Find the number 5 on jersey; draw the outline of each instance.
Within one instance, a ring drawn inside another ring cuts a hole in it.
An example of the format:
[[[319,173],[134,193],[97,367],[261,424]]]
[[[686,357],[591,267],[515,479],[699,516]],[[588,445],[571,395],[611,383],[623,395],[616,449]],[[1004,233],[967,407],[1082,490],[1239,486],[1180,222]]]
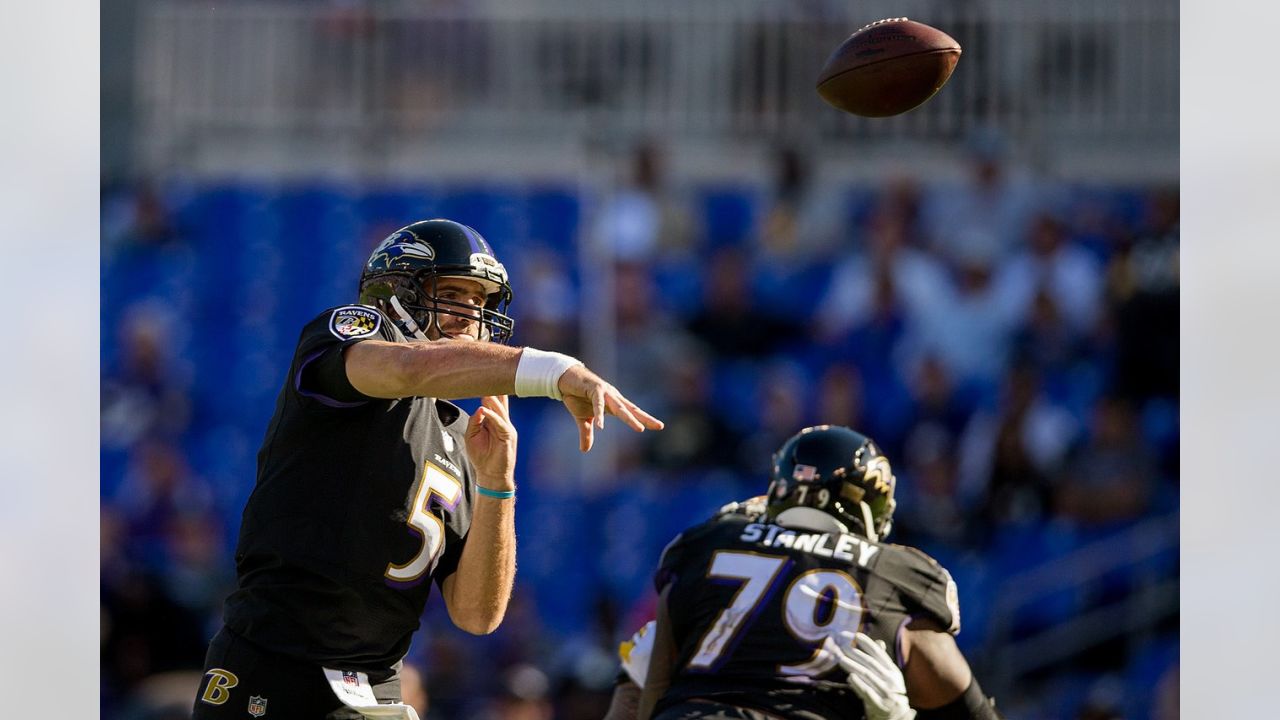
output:
[[[423,479],[415,496],[407,523],[413,532],[421,536],[422,544],[417,554],[404,564],[389,563],[384,573],[385,577],[398,582],[412,582],[433,569],[443,549],[444,543],[444,522],[429,511],[430,505],[438,499],[440,505],[451,511],[455,510],[462,495],[462,489],[459,480],[429,461],[425,465]]]

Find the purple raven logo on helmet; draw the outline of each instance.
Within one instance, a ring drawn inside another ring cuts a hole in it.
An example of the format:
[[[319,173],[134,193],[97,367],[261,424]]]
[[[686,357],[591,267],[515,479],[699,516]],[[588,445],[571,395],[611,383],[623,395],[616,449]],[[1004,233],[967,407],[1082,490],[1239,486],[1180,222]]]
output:
[[[368,265],[373,267],[380,259],[384,266],[391,267],[395,260],[402,258],[415,258],[429,261],[434,259],[436,255],[434,248],[422,240],[412,232],[405,230],[399,230],[386,238],[375,248],[370,257]]]

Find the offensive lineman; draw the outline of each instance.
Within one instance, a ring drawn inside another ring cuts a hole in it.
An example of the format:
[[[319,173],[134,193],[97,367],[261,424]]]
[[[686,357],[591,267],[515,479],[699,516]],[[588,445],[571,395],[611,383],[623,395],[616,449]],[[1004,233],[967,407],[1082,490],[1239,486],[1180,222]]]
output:
[[[803,429],[775,453],[764,518],[720,517],[682,532],[664,551],[654,583],[660,595],[651,654],[636,717],[661,720],[793,718],[807,720],[868,717],[872,720],[998,720],[993,701],[986,697],[954,641],[960,622],[956,588],[945,568],[917,549],[881,542],[892,526],[895,480],[888,462],[871,440],[845,427],[825,425]]]
[[[360,275],[359,303],[326,310],[304,327],[258,457],[257,483],[244,511],[236,556],[238,587],[225,602],[225,627],[212,639],[194,708],[194,719],[262,717],[337,720],[362,717],[355,707],[400,703],[398,671],[434,581],[455,626],[482,635],[495,630],[504,616],[514,577],[514,467],[517,437],[508,415],[507,394],[553,397],[563,402],[579,428],[580,451],[588,451],[608,412],[638,432],[663,426],[573,357],[506,345],[515,323],[505,313],[512,296],[507,274],[484,239],[474,229],[447,219],[416,222],[393,233],[376,247]],[[470,417],[448,399],[482,397],[481,407]]]

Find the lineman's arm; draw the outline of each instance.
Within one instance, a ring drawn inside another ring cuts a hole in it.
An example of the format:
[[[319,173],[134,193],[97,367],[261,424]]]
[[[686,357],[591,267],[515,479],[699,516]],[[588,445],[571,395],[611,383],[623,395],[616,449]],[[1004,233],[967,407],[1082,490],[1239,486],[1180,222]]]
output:
[[[905,663],[904,674],[908,696],[919,720],[1001,720],[992,701],[984,695],[967,662],[951,634],[928,621],[917,621],[908,626],[903,649]]]
[[[668,689],[678,657],[678,653],[667,608],[671,586],[669,583],[658,599],[656,623],[654,629],[654,643],[638,710],[636,716],[637,720],[649,720],[658,702]]]
[[[607,713],[602,720],[636,720],[638,708],[642,691],[635,683],[628,680],[616,684]]]

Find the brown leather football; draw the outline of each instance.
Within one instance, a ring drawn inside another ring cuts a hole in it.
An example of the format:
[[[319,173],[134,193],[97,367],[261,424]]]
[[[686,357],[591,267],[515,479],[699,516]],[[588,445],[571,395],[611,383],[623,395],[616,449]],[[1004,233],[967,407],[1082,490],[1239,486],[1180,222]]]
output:
[[[919,106],[941,89],[953,72],[961,53],[960,45],[947,34],[931,26],[904,18],[892,18],[871,23],[852,34],[830,56],[818,76],[817,91],[823,99],[834,107],[859,116],[884,117],[900,114]]]

